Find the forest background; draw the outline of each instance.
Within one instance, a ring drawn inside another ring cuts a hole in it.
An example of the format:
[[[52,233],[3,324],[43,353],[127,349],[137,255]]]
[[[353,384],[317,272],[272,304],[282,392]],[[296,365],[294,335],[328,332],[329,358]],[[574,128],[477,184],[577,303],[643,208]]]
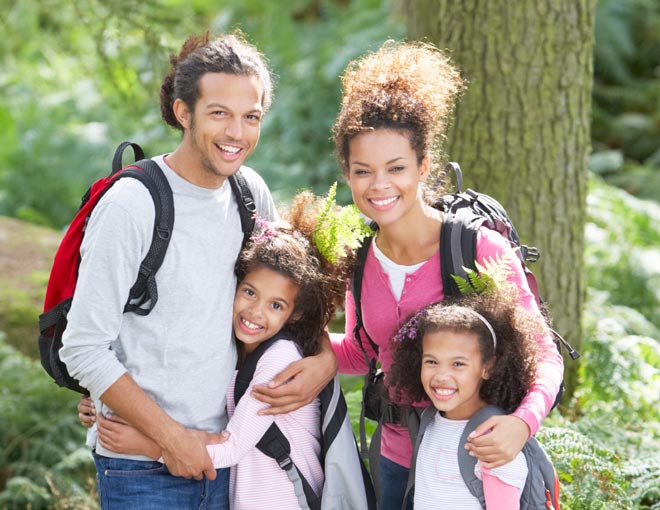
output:
[[[54,387],[36,361],[36,325],[53,251],[89,182],[107,173],[114,147],[125,138],[140,142],[150,155],[171,150],[178,142],[178,134],[161,123],[157,92],[170,53],[175,52],[187,35],[209,29],[218,33],[238,27],[268,56],[278,78],[274,105],[264,122],[260,146],[248,162],[268,181],[277,201],[284,202],[303,187],[322,194],[338,179],[340,201],[347,204],[351,199],[333,158],[329,133],[340,99],[339,75],[349,60],[377,47],[386,39],[407,37],[400,4],[377,0],[296,0],[285,3],[251,0],[226,0],[221,7],[205,1],[159,0],[80,0],[74,3],[57,0],[1,0],[0,135],[0,509],[96,509],[93,467],[75,411],[77,395]],[[660,171],[660,3],[655,0],[600,0],[596,6],[594,68],[585,261],[587,290],[582,354],[576,393],[548,417],[539,435],[553,457],[561,478],[563,509],[660,509]],[[359,379],[343,380],[353,418],[359,416]]]

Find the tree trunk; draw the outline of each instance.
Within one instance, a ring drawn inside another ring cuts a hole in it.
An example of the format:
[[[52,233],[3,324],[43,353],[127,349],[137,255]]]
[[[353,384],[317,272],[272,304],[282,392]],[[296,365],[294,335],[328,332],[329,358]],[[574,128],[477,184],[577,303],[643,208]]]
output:
[[[468,87],[457,106],[455,119],[448,135],[446,155],[461,164],[467,185],[496,197],[506,208],[525,244],[536,246],[541,250],[541,261],[532,267],[539,281],[542,296],[550,306],[555,327],[578,351],[582,343],[581,314],[585,297],[583,249],[587,186],[586,162],[590,147],[590,114],[592,75],[593,30],[595,10],[595,0],[526,0],[515,2],[504,0],[411,0],[400,4],[406,16],[410,40],[427,40],[450,52],[453,61],[468,81]],[[577,380],[577,363],[567,358],[565,376],[568,397],[574,392]]]

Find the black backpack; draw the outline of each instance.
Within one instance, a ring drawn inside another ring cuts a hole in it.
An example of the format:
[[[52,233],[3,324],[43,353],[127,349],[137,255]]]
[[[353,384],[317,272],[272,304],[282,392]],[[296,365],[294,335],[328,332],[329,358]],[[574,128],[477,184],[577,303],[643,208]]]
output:
[[[339,383],[339,379],[336,375],[318,395],[321,407],[321,462],[325,477],[322,494],[316,494],[290,457],[291,445],[276,423],[272,424],[256,445],[259,450],[267,456],[276,460],[281,469],[285,470],[294,487],[299,500],[300,508],[312,510],[376,510],[376,498],[371,479],[360,457],[351,426],[346,402]],[[253,377],[258,362],[262,355],[277,341],[290,341],[285,332],[281,332],[260,344],[245,360],[236,377],[234,393],[234,399],[236,406],[247,389]]]
[[[159,165],[150,159],[145,159],[144,150],[137,144],[127,141],[120,144],[115,152],[109,175],[94,182],[83,196],[79,210],[73,219],[57,250],[49,279],[44,305],[44,312],[39,317],[40,336],[38,340],[41,362],[46,371],[58,385],[82,393],[88,393],[69,373],[58,355],[62,344],[62,336],[67,324],[67,317],[75,290],[80,262],[80,249],[87,222],[95,206],[108,189],[119,180],[126,177],[138,179],[149,191],[155,206],[155,220],[152,241],[147,254],[140,266],[135,283],[131,289],[124,311],[147,316],[157,303],[158,295],[155,276],[163,261],[172,234],[174,222],[174,208],[172,190]],[[254,225],[255,204],[246,180],[240,171],[228,178],[238,203],[244,237],[243,244],[248,240]],[[123,153],[130,147],[133,151],[136,162],[122,168]]]
[[[528,474],[520,499],[520,510],[559,510],[559,494],[560,486],[557,474],[551,461],[545,451],[536,438],[532,437],[527,441],[522,450],[526,460],[528,469]],[[462,434],[457,452],[459,468],[464,482],[473,496],[478,499],[482,507],[486,510],[486,503],[482,481],[473,473],[478,459],[471,456],[463,446],[467,441],[467,437],[479,425],[492,416],[507,414],[503,410],[495,406],[489,405],[481,409],[470,418]],[[417,456],[424,433],[438,411],[433,407],[429,407],[422,413],[419,431],[414,446],[404,502],[409,497],[409,493],[414,490]]]
[[[517,255],[526,276],[529,287],[541,307],[542,303],[535,276],[526,264],[536,262],[541,257],[538,248],[522,244],[518,234],[504,207],[491,196],[468,189],[462,191],[463,179],[459,164],[451,162],[445,167],[444,175],[454,172],[458,190],[454,193],[443,195],[434,207],[442,211],[444,215],[440,237],[441,277],[445,297],[460,296],[460,291],[453,275],[469,281],[465,268],[477,271],[476,256],[477,232],[482,225],[496,231],[508,240]],[[378,353],[378,347],[365,329],[362,317],[361,296],[364,266],[372,238],[367,238],[357,252],[357,260],[351,281],[351,289],[355,304],[356,323],[353,333],[369,367],[363,386],[363,404],[360,422],[360,432],[361,452],[364,457],[369,454],[374,482],[378,484],[376,471],[379,446],[373,438],[371,453],[367,453],[364,417],[379,421],[379,426],[373,437],[379,439],[380,426],[381,422],[400,423],[408,426],[413,445],[419,423],[419,411],[408,406],[399,406],[389,401],[387,390],[384,385],[383,374],[378,367],[376,359],[369,358],[363,344],[361,332],[363,331],[374,353]],[[580,356],[559,333],[551,329],[558,351],[565,345],[571,358],[576,359]],[[563,392],[563,383],[553,406],[557,405]],[[377,230],[377,226],[373,221],[371,227]]]

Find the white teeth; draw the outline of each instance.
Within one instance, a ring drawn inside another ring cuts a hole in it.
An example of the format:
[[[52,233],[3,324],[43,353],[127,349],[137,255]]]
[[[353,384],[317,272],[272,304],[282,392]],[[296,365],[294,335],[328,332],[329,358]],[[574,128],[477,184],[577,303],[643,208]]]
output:
[[[241,149],[237,147],[226,145],[218,145],[218,146],[222,151],[227,152],[233,154],[238,153]]]
[[[434,392],[442,396],[447,396],[452,394],[455,393],[455,390],[451,389],[434,389]]]
[[[371,199],[371,202],[378,206],[384,206],[393,203],[396,199],[397,201],[397,197],[391,197],[391,198],[380,200],[375,199]]]
[[[258,325],[247,320],[243,318],[241,318],[241,322],[249,329],[255,330],[260,329],[261,329],[261,326]]]

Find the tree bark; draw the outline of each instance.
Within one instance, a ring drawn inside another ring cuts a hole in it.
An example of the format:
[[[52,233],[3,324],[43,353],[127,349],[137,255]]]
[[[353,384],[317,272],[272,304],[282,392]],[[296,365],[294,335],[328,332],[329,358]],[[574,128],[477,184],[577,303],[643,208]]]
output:
[[[542,296],[549,305],[556,328],[578,351],[582,344],[581,314],[585,297],[583,260],[587,185],[587,158],[590,147],[590,114],[593,67],[592,62],[595,0],[524,0],[513,2],[506,0],[411,0],[400,5],[406,16],[409,37],[413,40],[426,40],[449,52],[454,63],[468,82],[468,88],[458,103],[455,118],[448,135],[446,154],[461,165],[467,185],[497,198],[506,208],[524,243],[540,248],[541,260],[531,267],[538,278]],[[567,358],[565,369],[566,392],[564,402],[576,389],[578,364]]]

